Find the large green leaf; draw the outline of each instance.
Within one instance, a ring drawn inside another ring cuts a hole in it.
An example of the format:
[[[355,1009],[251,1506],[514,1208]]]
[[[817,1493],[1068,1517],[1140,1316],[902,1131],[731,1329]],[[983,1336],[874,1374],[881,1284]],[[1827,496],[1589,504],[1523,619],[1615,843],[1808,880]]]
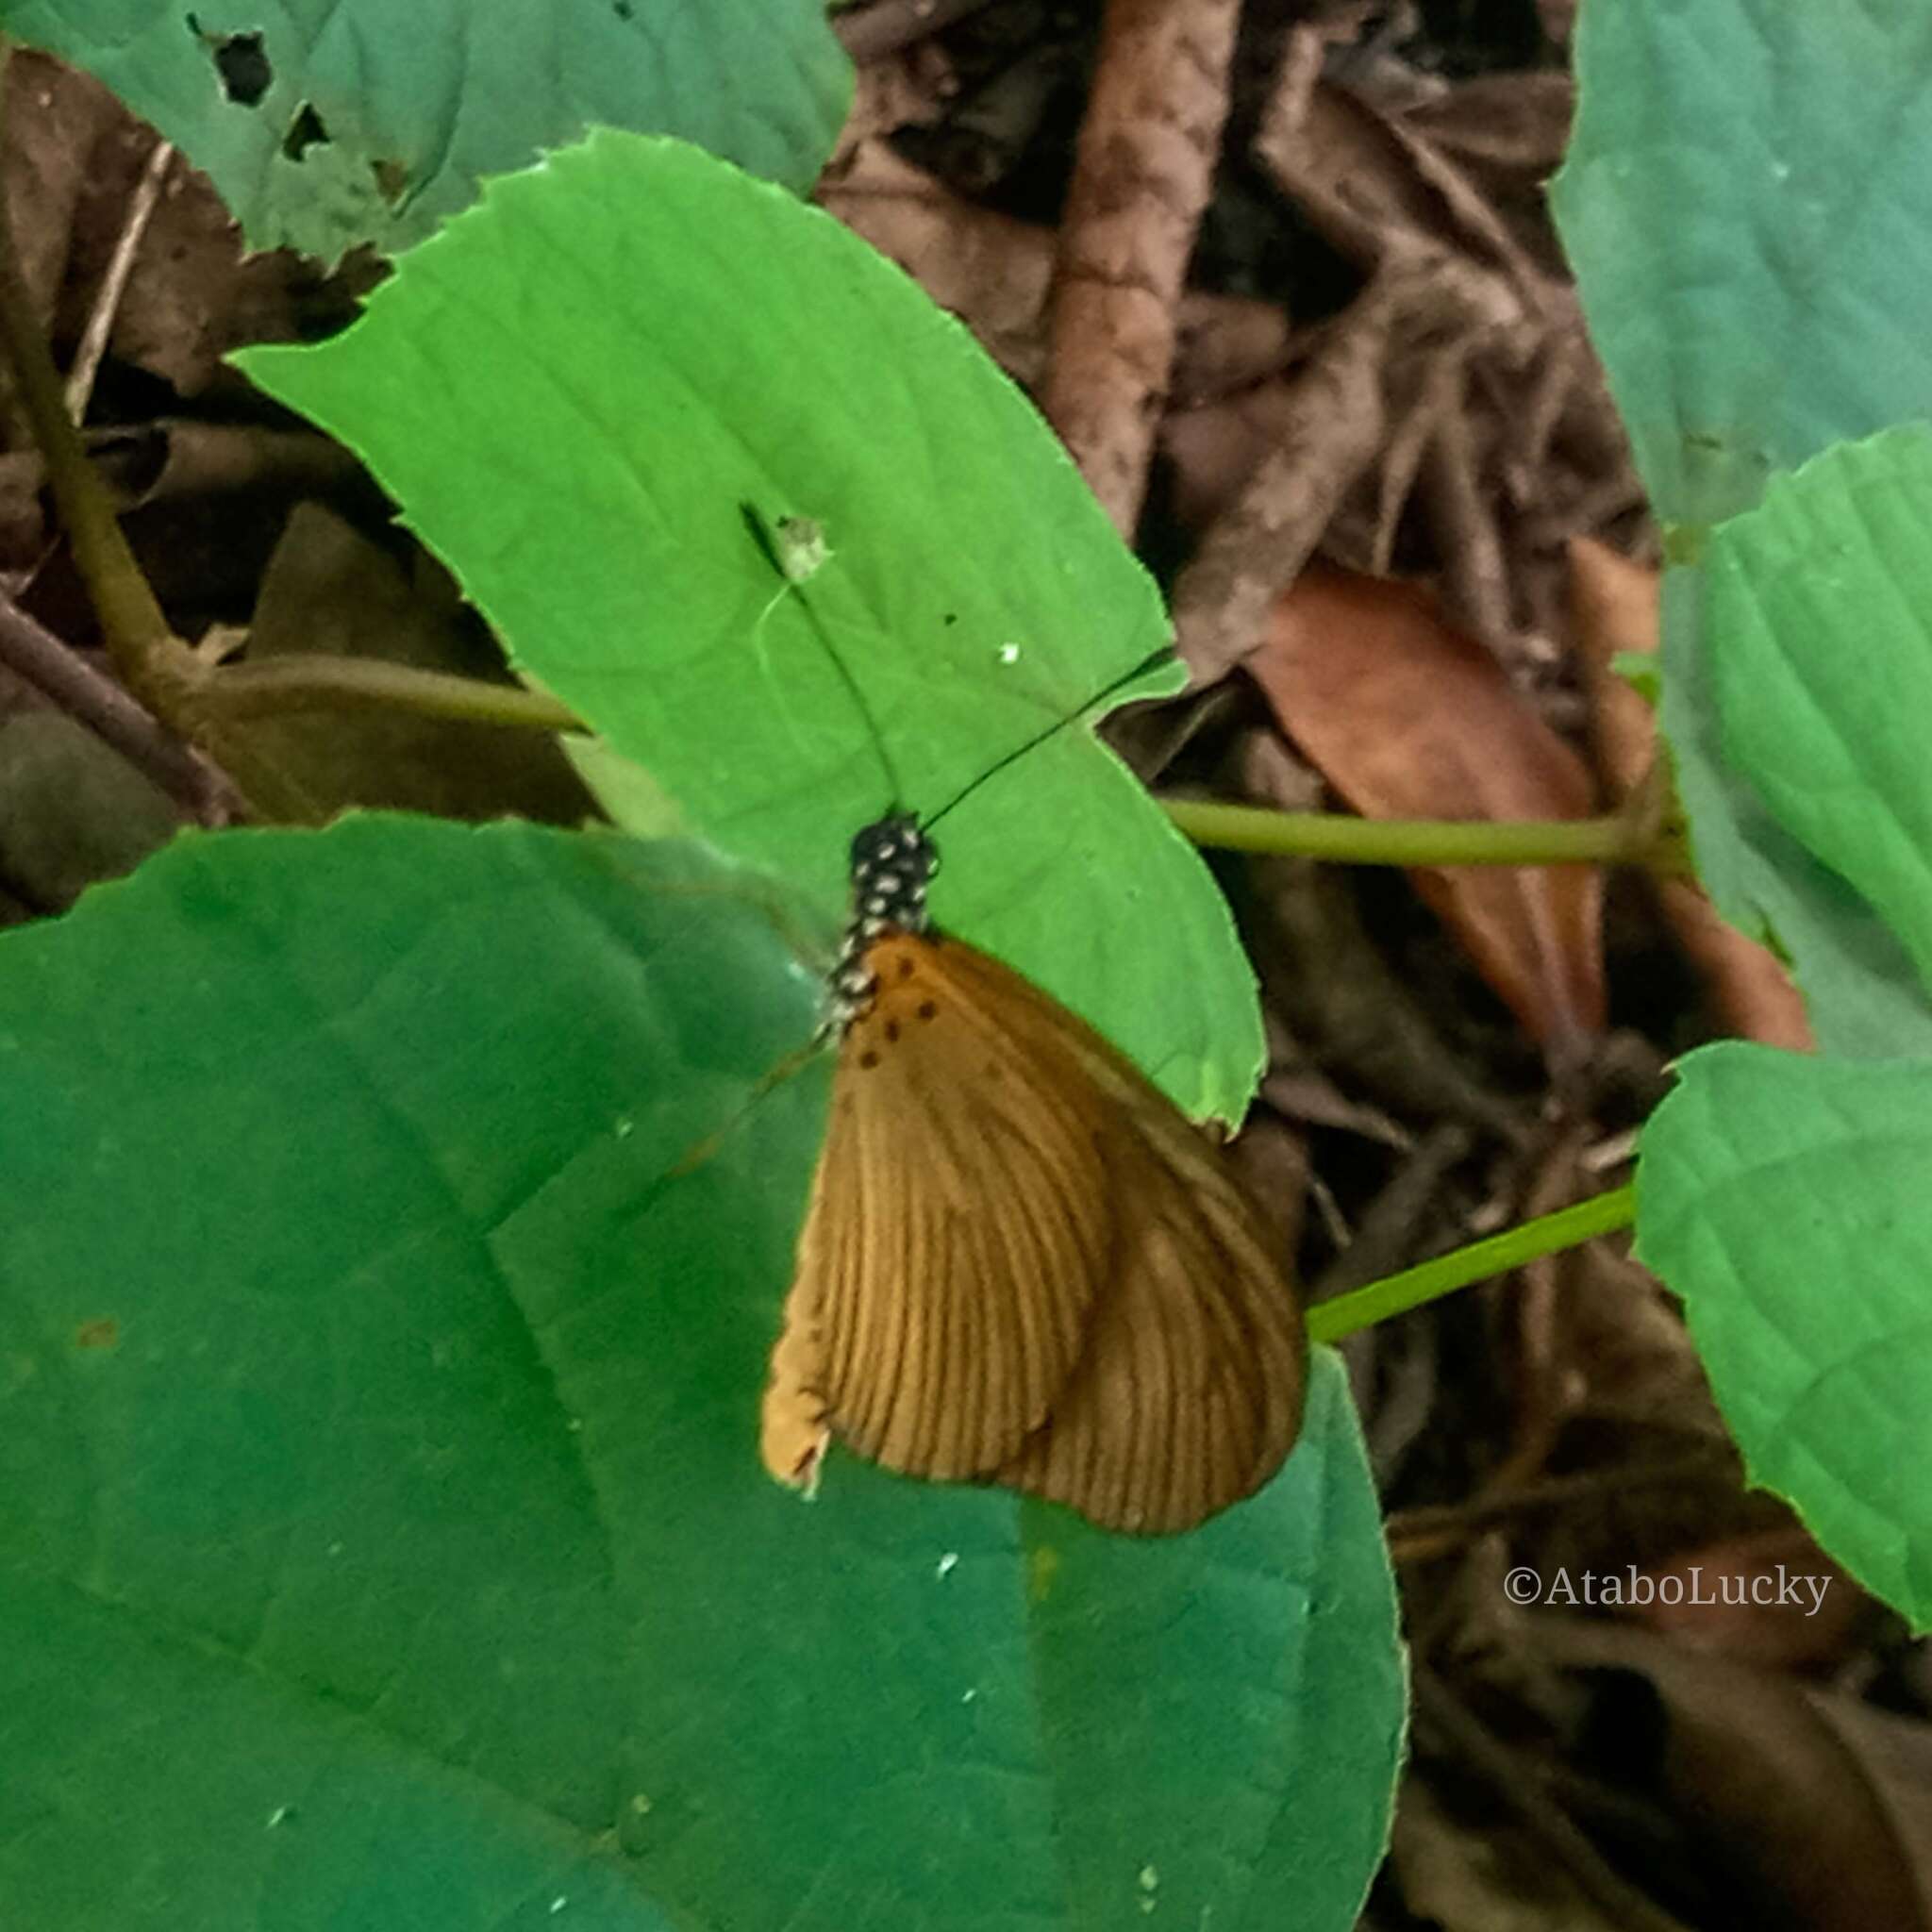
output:
[[[896,269],[824,215],[680,143],[606,134],[491,188],[481,205],[408,259],[347,334],[314,350],[257,349],[242,358],[250,375],[356,448],[502,634],[516,664],[573,705],[623,755],[645,766],[697,832],[794,882],[829,924],[843,902],[846,843],[857,827],[898,801],[927,814],[1134,670],[1167,640],[1158,598],[1042,422],[969,338]],[[1075,724],[1025,752],[945,818],[937,915],[963,936],[1002,955],[1111,1035],[1191,1109],[1239,1117],[1261,1056],[1251,976],[1207,872],[1111,757]],[[817,519],[833,552],[798,595],[786,594],[745,524],[746,504],[764,517]]]
[[[1667,632],[1678,641],[1664,713],[1680,790],[1691,825],[1697,867],[1727,917],[1746,930],[1771,933],[1793,964],[1820,1045],[1826,1051],[1860,1058],[1888,1058],[1909,1053],[1932,1055],[1932,1011],[1909,958],[1872,907],[1775,820],[1749,778],[1731,762],[1716,701],[1716,655],[1727,647],[1724,630],[1708,623],[1700,607],[1708,591],[1702,565],[1667,572],[1663,587]],[[1747,574],[1732,585],[1740,598],[1750,598]]]
[[[1924,991],[1932,957],[1932,774],[1922,738],[1932,706],[1931,585],[1923,535],[1932,509],[1932,437],[1916,428],[1838,448],[1772,483],[1761,505],[1713,531],[1705,570],[1713,630],[1708,677],[1723,757],[1761,800],[1767,824],[1808,863],[1847,910],[1812,954],[1811,1008],[1828,1045],[1877,1063],[1854,1065],[1734,1048],[1693,1055],[1642,1141],[1640,1251],[1684,1296],[1707,1370],[1755,1477],[1786,1494],[1829,1551],[1922,1626],[1932,1619],[1932,1453],[1921,1421],[1932,1391],[1932,1227],[1922,1179],[1932,1146],[1932,1065]]]
[[[1922,1630],[1932,1625],[1932,1461],[1924,1419],[1932,1407],[1932,1211],[1924,1182],[1932,1166],[1932,1063],[1839,1063],[1729,1041],[1693,1054],[1644,1135],[1640,1174],[1640,1256],[1684,1294],[1690,1327],[1751,1477],[1790,1499],[1824,1547]]]
[[[1799,968],[1815,1030],[1824,1050],[1867,1059],[1932,1053],[1923,872],[1932,830],[1932,793],[1916,726],[1932,698],[1932,656],[1921,615],[1926,587],[1917,523],[1932,489],[1925,434],[1909,430],[1839,448],[1771,484],[1763,503],[1714,529],[1696,573],[1674,572],[1666,606],[1680,650],[1674,746],[1702,871],[1731,882],[1744,919],[1764,911]]]
[[[1303,1442],[1269,1490],[1187,1539],[1125,1541],[1004,1493],[905,1482],[836,1457],[811,1507],[767,1480],[756,1457],[756,1400],[823,1113],[823,1066],[746,1106],[760,1074],[810,1031],[817,990],[780,942],[772,892],[693,854],[600,836],[365,817],[323,832],[187,839],[72,914],[0,943],[0,1919],[38,1926],[532,1925],[872,1928],[1111,1927],[1150,1915],[1229,1928],[1349,1926],[1380,1848],[1401,1726],[1400,1653],[1374,1497],[1341,1372],[1319,1355]]]
[[[1922,406],[1932,390],[1932,341],[1923,325],[1932,269],[1932,233],[1923,216],[1932,187],[1932,124],[1920,109],[1932,76],[1932,14],[1921,0],[1863,0],[1855,8],[1791,6],[1769,0],[1623,0],[1583,10],[1574,52],[1580,97],[1573,142],[1551,195],[1591,325],[1657,513],[1674,523],[1708,525],[1755,504],[1770,474],[1795,466],[1838,440],[1872,434]]]
[[[1575,52],[1580,99],[1574,138],[1552,198],[1592,332],[1658,514],[1678,525],[1678,566],[1666,574],[1663,712],[1704,879],[1726,915],[1751,931],[1770,931],[1791,956],[1824,1041],[1860,1055],[1898,1049],[1900,1028],[1932,1049],[1932,1017],[1907,987],[1899,949],[1845,886],[1777,826],[1722,752],[1710,659],[1726,649],[1722,619],[1704,608],[1703,527],[1755,505],[1769,479],[1842,439],[1862,437],[1922,412],[1932,387],[1932,346],[1922,322],[1932,297],[1932,238],[1920,215],[1932,192],[1932,130],[1918,108],[1932,81],[1932,16],[1921,0],[1871,0],[1852,9],[1780,6],[1773,0],[1622,0],[1583,12]]]
[[[822,167],[850,97],[850,68],[815,0],[0,0],[0,25],[94,74],[208,173],[256,248],[290,244],[332,259],[360,242],[397,251],[475,199],[480,178],[524,166],[596,123],[680,135],[802,191]]]
[[[1924,738],[1932,696],[1932,433],[1914,427],[1826,452],[1791,477],[1774,479],[1761,506],[1715,531],[1707,562],[1716,703],[1728,760],[1757,791],[1781,826],[1869,901],[1917,963],[1921,986],[1932,985],[1932,765]]]

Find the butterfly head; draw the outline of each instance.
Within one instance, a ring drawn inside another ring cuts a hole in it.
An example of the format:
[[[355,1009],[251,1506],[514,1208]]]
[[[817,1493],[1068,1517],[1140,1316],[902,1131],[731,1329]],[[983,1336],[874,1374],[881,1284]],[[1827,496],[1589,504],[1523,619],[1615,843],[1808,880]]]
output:
[[[878,939],[891,932],[924,934],[930,926],[925,896],[928,883],[940,866],[937,849],[912,814],[895,811],[859,830],[851,847],[852,912],[831,983],[836,1024],[842,1029],[869,1008],[876,989],[875,978],[866,964],[866,953]]]

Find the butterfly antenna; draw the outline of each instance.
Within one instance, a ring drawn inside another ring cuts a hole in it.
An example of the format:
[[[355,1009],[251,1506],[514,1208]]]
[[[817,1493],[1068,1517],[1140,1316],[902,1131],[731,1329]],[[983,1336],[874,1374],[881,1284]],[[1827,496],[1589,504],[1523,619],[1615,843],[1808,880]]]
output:
[[[816,525],[804,519],[783,519],[774,527],[752,502],[741,502],[741,514],[761,556],[779,580],[779,588],[765,614],[789,593],[795,597],[869,731],[892,792],[894,811],[905,807],[906,793],[884,735],[861,687],[833,641],[803,586],[828,555]],[[1173,658],[1172,648],[1163,645],[1108,683],[1074,709],[1044,726],[978,774],[935,812],[922,816],[923,828],[930,829],[982,786],[1052,737]]]
[[[993,777],[1118,692],[1173,658],[1172,647],[1163,646],[1123,673],[1070,712],[1048,724],[983,771],[937,811],[924,818],[924,827],[929,829]]]
[[[884,735],[861,687],[804,590],[803,578],[812,574],[827,554],[820,543],[815,556],[802,565],[787,548],[786,533],[804,520],[782,520],[776,529],[770,525],[756,506],[747,501],[740,504],[741,514],[758,548],[779,580],[779,589],[759,621],[789,594],[795,598],[870,733],[892,794],[893,810],[903,806],[905,794]]]

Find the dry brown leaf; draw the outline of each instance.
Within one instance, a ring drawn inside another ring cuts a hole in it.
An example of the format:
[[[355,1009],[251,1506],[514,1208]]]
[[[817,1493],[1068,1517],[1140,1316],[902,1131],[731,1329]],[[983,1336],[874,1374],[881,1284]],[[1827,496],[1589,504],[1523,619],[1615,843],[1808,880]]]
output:
[[[1315,567],[1276,602],[1264,643],[1248,664],[1285,728],[1356,809],[1369,817],[1509,821],[1585,818],[1592,811],[1592,786],[1581,761],[1513,690],[1491,655],[1443,622],[1425,594],[1408,587]],[[1600,939],[1602,878],[1593,867],[1418,869],[1412,874],[1420,892],[1457,935],[1481,972],[1555,1063],[1578,1061],[1604,1023],[1605,1002]]]
[[[1460,1821],[1437,1799],[1427,1778],[1413,1772],[1404,1782],[1389,1851],[1407,1908],[1442,1932],[1625,1932],[1617,1920],[1584,1891],[1533,1831],[1514,1821]]]
[[[1347,492],[1369,468],[1383,446],[1386,420],[1380,382],[1390,348],[1389,332],[1403,306],[1394,285],[1352,305],[1290,384],[1272,444],[1217,515],[1174,586],[1171,607],[1177,649],[1197,687],[1218,680],[1262,644],[1272,607],[1313,555]]]
[[[33,706],[0,720],[0,874],[12,895],[44,911],[63,910],[89,886],[130,872],[180,828],[181,811],[149,779],[81,724],[58,710]]]
[[[1036,376],[1044,358],[1043,312],[1052,269],[1052,231],[976,206],[955,194],[936,176],[906,160],[878,140],[861,142],[835,175],[822,184],[817,197],[824,208],[918,281],[933,301],[963,320],[989,354],[1022,382]]]
[[[90,165],[95,149],[108,129],[132,123],[102,83],[35,51],[21,48],[7,65],[3,170],[12,241],[21,273],[34,297],[35,311],[43,319],[54,312],[72,252],[77,209],[95,185]]]
[[[1624,1614],[1687,1645],[1773,1670],[1822,1664],[1839,1658],[1870,1610],[1869,1598],[1800,1525],[1792,1524],[1722,1540],[1641,1572],[1634,1594],[1651,1600],[1633,1604]]]
[[[1574,83],[1567,71],[1552,69],[1513,71],[1477,75],[1403,109],[1403,124],[1425,136],[1463,168],[1483,177],[1483,184],[1494,197],[1502,186],[1541,189],[1562,161],[1574,114]]]
[[[133,251],[128,279],[110,308],[112,358],[163,379],[178,396],[196,397],[212,388],[241,392],[247,385],[222,358],[240,343],[309,339],[351,319],[355,295],[371,288],[381,272],[372,257],[331,277],[291,251],[247,253],[238,227],[205,177],[177,155]],[[9,66],[6,158],[8,198],[24,269],[61,358],[84,331],[122,238],[158,138],[91,76],[24,48]]]
[[[1568,546],[1573,617],[1581,664],[1591,700],[1592,742],[1603,779],[1612,795],[1623,799],[1645,780],[1657,752],[1655,711],[1641,694],[1610,668],[1619,654],[1656,655],[1659,644],[1658,574],[1654,568],[1631,560],[1591,539],[1575,539]]]
[[[1307,859],[1256,857],[1247,867],[1245,902],[1266,1003],[1288,1024],[1298,1047],[1316,1065],[1338,1075],[1347,1092],[1384,1103],[1401,1115],[1471,1122],[1507,1141],[1517,1130],[1507,1104],[1476,1079],[1361,925],[1359,908],[1335,870]],[[1246,732],[1229,764],[1233,791],[1291,810],[1313,809],[1320,783],[1274,732]]]
[[[1590,540],[1574,538],[1569,545],[1573,631],[1589,697],[1596,758],[1607,789],[1621,800],[1645,780],[1658,753],[1655,713],[1643,697],[1611,668],[1619,654],[1656,655],[1659,640],[1657,573]],[[1797,1051],[1810,1051],[1815,1044],[1801,995],[1776,955],[1724,921],[1694,880],[1664,880],[1659,887],[1659,902],[1727,1030],[1742,1037]]]
[[[1054,230],[977,206],[955,193],[943,182],[876,139],[862,141],[822,182],[816,196],[822,206],[916,279],[934,301],[958,317],[1007,372],[1024,384],[1038,377],[1045,358],[1044,312],[1054,257]],[[1289,324],[1278,306],[1249,298],[1191,291],[1181,298],[1181,335],[1172,381],[1175,395],[1192,401],[1223,395],[1260,380],[1280,366],[1288,351]]]
[[[1656,1753],[1648,1779],[1705,1842],[1706,1856],[1723,1869],[1739,1924],[1803,1926],[1808,1932],[1924,1932],[1932,1923],[1932,1741],[1925,1727],[1780,1676],[1680,1647],[1635,1627],[1545,1615],[1525,1620],[1531,1641],[1544,1657],[1571,1668],[1631,1673],[1654,1692],[1664,1725],[1644,1718],[1631,1727]],[[1629,1710],[1631,1690],[1610,1691],[1606,1710]]]
[[[856,67],[854,98],[826,166],[826,175],[835,177],[841,174],[855,151],[906,127],[928,127],[940,123],[958,88],[958,77],[941,42],[935,38],[854,57]]]
[[[1161,426],[1160,448],[1172,467],[1170,512],[1182,529],[1191,533],[1204,529],[1230,505],[1274,449],[1293,435],[1303,407],[1294,375],[1284,375],[1203,404],[1170,410]]]

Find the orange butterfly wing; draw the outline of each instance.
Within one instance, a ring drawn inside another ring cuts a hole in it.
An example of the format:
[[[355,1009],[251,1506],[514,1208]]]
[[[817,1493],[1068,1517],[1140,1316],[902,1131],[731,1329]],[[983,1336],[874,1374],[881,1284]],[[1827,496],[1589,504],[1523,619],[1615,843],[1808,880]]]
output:
[[[879,979],[872,1008],[850,1024],[841,1043],[828,1130],[800,1241],[785,1335],[833,1429],[858,1452],[892,1469],[950,1480],[987,1474],[1014,1454],[1042,1422],[1080,1353],[1110,1256],[1104,1165],[1078,1100],[1042,1086],[1022,1043],[934,973],[937,942],[895,933],[874,943],[864,959]]]
[[[993,1479],[1069,1505],[1106,1527],[1150,1532],[1184,1529],[1256,1490],[1282,1461],[1300,1425],[1306,1340],[1294,1296],[1260,1218],[1210,1146],[1156,1088],[1086,1024],[999,961],[954,939],[889,932],[863,954],[878,993],[842,1037],[831,1115],[765,1402],[762,1452],[773,1473],[794,1483],[813,1476],[828,1429],[884,1466],[930,1477]]]

